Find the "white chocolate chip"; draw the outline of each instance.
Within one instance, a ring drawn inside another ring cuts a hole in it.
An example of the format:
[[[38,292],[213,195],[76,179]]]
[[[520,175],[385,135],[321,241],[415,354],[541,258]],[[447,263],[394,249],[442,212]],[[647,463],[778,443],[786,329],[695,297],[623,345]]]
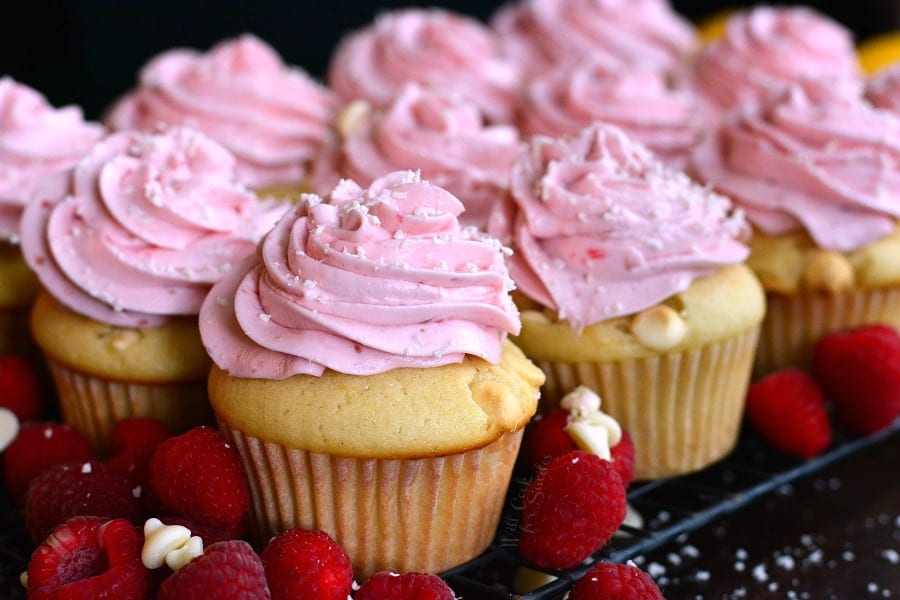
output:
[[[341,110],[335,119],[335,128],[342,138],[346,139],[353,135],[358,130],[368,117],[371,112],[371,107],[368,102],[361,100],[355,100]]]
[[[679,344],[684,338],[687,332],[687,327],[681,316],[673,309],[664,305],[656,305],[637,314],[631,319],[631,328],[633,333],[644,346],[657,351],[667,351]]]
[[[592,454],[595,454],[607,461],[611,460],[611,453],[608,430],[602,427],[597,427],[586,421],[575,421],[565,426],[565,431],[571,438],[578,448]]]
[[[592,390],[585,386],[579,386],[564,396],[561,402],[561,408],[573,414],[584,415],[600,410],[601,400],[599,396]]]
[[[641,514],[630,504],[626,504],[626,516],[622,523],[624,525],[637,529],[643,528],[644,524],[644,520]],[[620,529],[614,534],[619,537],[630,536],[631,534]]]
[[[17,416],[10,410],[6,408],[0,407],[0,452],[4,451],[16,438],[20,429],[20,425]]]
[[[165,557],[165,562],[173,571],[177,571],[182,567],[186,565],[197,556],[201,556],[204,552],[202,539],[197,536],[191,536],[183,546],[167,553]]]
[[[27,589],[28,585],[28,575],[27,571],[23,571],[20,575],[19,579],[20,583],[23,587]]]
[[[618,444],[622,437],[622,431],[617,421],[600,410],[601,398],[592,390],[584,386],[580,386],[567,394],[561,401],[561,405],[569,414],[565,431],[572,439],[576,446],[588,453],[596,454],[605,460],[611,460],[611,448]]]
[[[847,258],[838,252],[820,249],[812,252],[807,258],[804,266],[803,279],[804,286],[808,289],[816,291],[824,291],[834,293],[847,290],[853,286],[855,277],[853,268]]]
[[[131,329],[122,329],[115,332],[109,339],[109,344],[114,350],[121,351],[125,350],[141,339],[141,335],[138,331]]]
[[[155,569],[160,567],[164,564],[169,564],[174,570],[178,569],[171,564],[182,566],[190,561],[193,557],[201,555],[203,551],[202,540],[197,536],[192,537],[189,529],[179,525],[166,525],[156,518],[146,520],[144,527],[145,540],[141,555],[144,566],[149,569]]]
[[[519,567],[514,575],[513,588],[518,594],[526,594],[550,583],[558,579],[555,576],[526,567]]]

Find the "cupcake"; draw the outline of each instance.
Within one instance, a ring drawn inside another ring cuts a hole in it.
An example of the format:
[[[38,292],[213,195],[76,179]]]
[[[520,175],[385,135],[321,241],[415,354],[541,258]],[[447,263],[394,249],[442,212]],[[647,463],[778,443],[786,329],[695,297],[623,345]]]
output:
[[[359,101],[352,104],[338,117],[339,140],[330,151],[320,156],[315,167],[315,188],[324,194],[331,190],[341,178],[350,178],[365,187],[387,173],[399,170],[419,169],[423,178],[455,195],[464,205],[466,211],[459,216],[462,224],[484,228],[489,212],[505,191],[512,162],[526,147],[515,128],[503,125],[487,126],[478,107],[461,96],[426,89],[411,83],[404,87],[397,98],[382,110],[374,110],[366,103]]]
[[[391,102],[406,83],[411,81],[439,91],[458,93],[476,104],[492,122],[511,123],[520,80],[519,70],[500,54],[500,48],[489,29],[474,19],[444,10],[412,8],[383,13],[373,24],[349,34],[337,47],[328,68],[327,79],[331,88],[346,102],[361,98],[378,107]]]
[[[102,126],[84,121],[81,110],[73,106],[56,109],[39,93],[5,76],[0,79],[0,354],[25,351],[32,345],[27,329],[27,313],[40,286],[23,260],[19,248],[21,215],[40,186],[53,186],[59,175],[74,165],[103,134]]]
[[[220,427],[240,453],[251,484],[251,528],[260,547],[275,534],[296,526],[327,531],[350,555],[355,576],[361,580],[380,570],[440,572],[472,558],[488,547],[495,533],[524,426],[535,412],[542,373],[505,337],[519,330],[518,314],[507,290],[511,285],[498,242],[472,228],[459,228],[460,201],[441,188],[421,181],[414,173],[395,172],[377,180],[366,190],[349,180],[342,181],[325,200],[309,194],[261,241],[259,255],[224,277],[211,291],[200,312],[201,336],[214,363],[209,382],[210,400]]]
[[[764,312],[764,296],[758,281],[744,264],[748,225],[727,199],[696,184],[680,171],[667,169],[649,151],[613,126],[596,124],[566,139],[534,137],[530,151],[513,164],[509,195],[491,216],[488,231],[513,248],[509,270],[518,288],[523,330],[514,340],[546,373],[541,411],[557,409],[561,397],[582,384],[602,396],[605,410],[631,433],[635,446],[637,479],[649,479],[685,473],[702,468],[728,453],[736,441],[760,323]]]
[[[768,295],[768,312],[761,336],[756,370],[761,374],[792,365],[807,365],[814,342],[826,333],[868,323],[884,323],[900,326],[900,236],[895,228],[900,209],[900,119],[888,111],[876,109],[863,100],[858,81],[805,80],[796,83],[763,105],[750,104],[722,123],[718,130],[694,150],[691,168],[698,178],[731,197],[744,211],[756,230],[748,263],[760,279]]]
[[[697,34],[692,25],[674,12],[665,0],[520,0],[502,7],[492,19],[492,26],[500,40],[505,53],[532,75],[543,72],[553,67],[592,58],[662,71],[676,71],[698,48]]]
[[[160,136],[122,131],[99,141],[67,176],[58,197],[42,191],[27,208],[22,219],[22,252],[43,286],[31,314],[31,331],[45,357],[55,382],[64,421],[82,430],[102,452],[115,421],[131,416],[155,416],[178,432],[211,419],[204,389],[210,363],[198,334],[197,313],[213,282],[254,251],[258,240],[288,208],[284,202],[262,201],[235,181],[235,160],[225,149],[195,130],[175,128]]]
[[[175,125],[199,129],[227,148],[237,158],[237,179],[252,188],[261,196],[296,197],[307,188],[307,171],[311,160],[328,140],[328,125],[337,107],[337,101],[331,92],[297,68],[286,66],[276,52],[263,41],[250,34],[221,42],[206,53],[188,49],[173,49],[159,55],[148,62],[141,71],[137,88],[118,101],[105,118],[105,122],[114,129],[134,129],[156,133],[161,127]]]
[[[668,164],[681,169],[686,163],[691,149],[700,139],[702,122],[697,118],[697,101],[690,89],[674,89],[661,72],[642,66],[627,66],[622,63],[595,58],[553,69],[533,79],[526,85],[519,113],[521,128],[525,134],[557,137],[578,132],[595,121],[601,121],[621,128],[630,136],[650,149]]]
[[[763,100],[769,93],[776,92],[799,77],[861,77],[861,72],[850,32],[838,23],[812,9],[805,7],[759,7],[737,12],[728,18],[724,38],[706,46],[697,59],[691,77],[693,85],[713,109],[725,113],[750,100]]]

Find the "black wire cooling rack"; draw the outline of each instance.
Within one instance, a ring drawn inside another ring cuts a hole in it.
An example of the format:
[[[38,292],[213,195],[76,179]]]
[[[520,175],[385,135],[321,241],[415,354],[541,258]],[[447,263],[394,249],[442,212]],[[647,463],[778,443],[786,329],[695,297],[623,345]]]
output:
[[[691,533],[775,490],[802,477],[819,471],[836,461],[879,443],[900,432],[900,419],[892,427],[863,438],[849,438],[836,431],[836,440],[826,452],[811,460],[792,459],[770,449],[746,426],[736,448],[725,460],[697,473],[632,486],[628,494],[628,503],[644,518],[642,527],[622,526],[622,535],[617,535],[589,561],[572,570],[560,571],[541,569],[523,561],[517,550],[517,532],[520,513],[516,508],[528,482],[528,476],[517,476],[513,481],[498,536],[491,548],[477,559],[442,574],[457,595],[485,600],[558,600],[599,560],[621,563],[652,551],[683,534]],[[553,581],[527,593],[517,593],[513,586],[516,573],[522,566],[557,578]]]
[[[879,443],[900,432],[900,419],[892,427],[863,438],[838,437],[826,452],[811,460],[792,459],[771,450],[751,431],[745,428],[734,451],[724,460],[698,473],[636,485],[629,490],[628,503],[644,518],[642,527],[622,525],[622,535],[617,535],[589,561],[572,570],[564,571],[542,570],[523,561],[517,550],[520,499],[531,476],[522,470],[515,473],[497,536],[492,546],[476,559],[442,574],[457,595],[480,600],[559,600],[596,561],[623,562],[656,549],[679,536],[696,530],[799,478],[819,471],[836,461]],[[19,576],[26,567],[31,546],[25,531],[22,512],[14,507],[5,493],[0,500],[0,599],[25,599],[25,592],[19,583]],[[518,593],[514,588],[515,573],[523,566],[556,577],[554,581],[527,593]]]

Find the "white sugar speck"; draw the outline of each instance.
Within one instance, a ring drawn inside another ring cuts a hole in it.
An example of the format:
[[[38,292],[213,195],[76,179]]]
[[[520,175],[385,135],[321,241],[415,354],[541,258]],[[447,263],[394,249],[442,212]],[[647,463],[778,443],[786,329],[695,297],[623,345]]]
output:
[[[91,464],[86,462],[82,465],[81,469],[81,473],[86,474],[90,473],[92,472],[92,468]]]
[[[763,582],[768,581],[768,575],[765,564],[762,563],[755,566],[752,571],[752,575],[755,580],[759,582]]]
[[[881,552],[880,556],[892,564],[896,565],[896,564],[900,563],[900,554],[894,549],[886,549]]]

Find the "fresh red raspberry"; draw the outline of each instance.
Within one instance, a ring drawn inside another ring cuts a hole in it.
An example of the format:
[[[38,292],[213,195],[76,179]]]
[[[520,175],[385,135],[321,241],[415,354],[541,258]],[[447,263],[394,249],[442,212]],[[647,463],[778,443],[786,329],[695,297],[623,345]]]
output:
[[[747,417],[765,441],[778,450],[787,454],[808,458],[814,457],[826,449],[831,441],[831,429],[823,395],[815,381],[800,369],[786,369],[767,376],[751,384],[748,390],[746,409]]]
[[[57,600],[85,598],[119,598],[139,599],[147,596],[149,572],[141,563],[139,537],[133,526],[124,519],[111,520],[99,517],[80,516],[71,519],[54,530],[43,544],[34,551],[28,565],[28,598],[36,600]]]
[[[249,508],[250,501],[247,479],[238,454],[220,433],[209,427],[201,426],[175,437],[170,438],[158,446],[150,464],[151,484],[156,495],[167,510],[200,524],[226,528],[240,522]]]
[[[133,492],[133,488],[125,476],[110,469],[103,464],[95,461],[56,464],[45,470],[32,481],[26,498],[25,509],[26,527],[35,543],[41,543],[54,528],[75,516],[88,515],[109,518],[122,518],[136,524],[141,518],[139,498]]]
[[[40,378],[33,363],[21,356],[15,355],[2,355],[0,359],[0,407],[6,408],[12,411],[21,423],[39,420],[42,409]]]
[[[248,543],[243,541],[217,542],[207,547],[203,555],[195,558],[164,581],[157,595],[157,600],[179,600],[192,599],[215,600],[259,600],[271,598],[261,560]]]
[[[455,594],[439,576],[421,573],[409,573],[399,574],[387,572],[379,572],[371,576],[360,588],[354,596],[354,600],[455,600]]]
[[[633,442],[631,437],[626,430],[622,429],[622,436],[619,442],[611,448],[611,457],[613,464],[623,481],[623,485],[627,488],[633,480],[634,476],[635,450]]]
[[[111,435],[109,447],[111,457],[107,463],[110,468],[126,475],[135,485],[139,485],[145,490],[150,489],[149,463],[157,447],[164,441],[173,435],[170,429],[162,422],[157,419],[146,417],[134,417],[121,420],[114,425]]]
[[[635,566],[610,563],[599,563],[576,582],[569,595],[569,600],[665,600],[659,588],[650,576]]]
[[[94,458],[94,451],[86,437],[79,431],[69,426],[52,423],[31,423],[23,425],[18,435],[2,455],[4,481],[7,488],[18,505],[22,505],[31,480],[48,467],[65,462],[90,460]]]
[[[524,444],[525,459],[532,469],[536,471],[545,467],[552,459],[578,449],[575,443],[565,430],[569,413],[565,410],[555,410],[544,415],[530,424]],[[634,446],[631,438],[624,429],[623,436],[619,443],[611,448],[611,457],[626,486],[630,485],[634,475]]]
[[[160,519],[168,525],[182,525],[191,531],[192,535],[200,537],[203,541],[205,546],[207,546],[217,542],[243,539],[247,534],[248,527],[247,520],[243,519],[236,524],[227,526],[218,527],[200,524],[180,516],[165,516]]]
[[[900,337],[894,328],[884,326],[868,326],[859,329],[827,335],[818,342],[814,352],[814,373],[828,397],[835,405],[838,418],[850,432],[861,435],[867,435],[891,425],[900,414]]]
[[[294,527],[271,540],[261,555],[273,600],[345,600],[351,592],[353,577],[351,562],[348,555],[328,534],[322,531],[308,531]]]
[[[554,410],[543,415],[530,423],[524,443],[524,453],[527,462],[535,472],[545,467],[552,459],[577,449],[572,439],[564,430],[567,424],[568,412],[564,410]]]
[[[570,568],[579,564],[604,545],[620,526],[626,516],[626,496],[622,479],[611,462],[581,451],[574,451],[553,460],[527,487],[523,504],[522,528],[519,544],[520,554],[527,560],[542,568]]]

